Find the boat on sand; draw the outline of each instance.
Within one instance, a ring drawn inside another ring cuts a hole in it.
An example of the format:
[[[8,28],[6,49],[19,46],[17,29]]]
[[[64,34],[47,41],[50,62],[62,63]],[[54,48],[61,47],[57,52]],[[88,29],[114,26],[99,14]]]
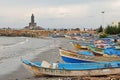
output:
[[[27,69],[33,74],[35,75],[33,76],[55,76],[68,77],[87,76],[100,76],[109,75],[116,74],[120,74],[120,62],[107,62],[91,63],[49,63],[45,61],[41,62],[32,62],[28,60],[22,59],[22,62],[26,69]]]
[[[85,55],[83,50],[81,55],[79,51],[79,55],[78,52],[71,51],[66,49],[64,49],[60,47],[59,49],[59,53],[61,57],[64,62],[73,63],[78,63],[91,62],[105,62],[116,61],[120,61],[120,58],[118,57],[111,57],[113,56],[109,57],[100,56],[88,55],[87,53],[87,56],[85,52]]]

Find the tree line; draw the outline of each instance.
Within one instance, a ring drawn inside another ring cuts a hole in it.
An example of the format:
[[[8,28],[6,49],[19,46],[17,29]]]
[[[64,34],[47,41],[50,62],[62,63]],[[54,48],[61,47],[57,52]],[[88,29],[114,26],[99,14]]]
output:
[[[117,26],[112,26],[108,25],[104,30],[102,26],[100,26],[97,30],[98,33],[103,32],[107,34],[111,34],[109,35],[116,34],[120,34],[120,24]]]

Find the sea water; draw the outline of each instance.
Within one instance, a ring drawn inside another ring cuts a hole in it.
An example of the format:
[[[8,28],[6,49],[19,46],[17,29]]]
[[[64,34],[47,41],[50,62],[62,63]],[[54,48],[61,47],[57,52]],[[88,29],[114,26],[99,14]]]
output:
[[[56,43],[54,39],[47,38],[49,39],[32,38],[26,37],[0,37],[0,76],[3,75],[10,73],[13,71],[14,71],[19,68],[20,64],[21,66],[21,62],[20,60],[21,58],[32,59],[37,55],[42,53],[44,51],[54,48],[58,43],[58,46],[60,42],[58,40]]]

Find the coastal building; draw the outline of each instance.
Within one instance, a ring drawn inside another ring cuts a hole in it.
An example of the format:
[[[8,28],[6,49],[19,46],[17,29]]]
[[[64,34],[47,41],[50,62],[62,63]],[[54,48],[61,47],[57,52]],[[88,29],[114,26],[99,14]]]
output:
[[[112,26],[119,26],[120,24],[120,22],[112,22]]]
[[[31,16],[31,17],[31,23],[30,21],[29,26],[27,26],[23,29],[32,30],[43,30],[45,29],[39,26],[37,26],[37,22],[36,24],[34,18],[35,18],[33,13]]]

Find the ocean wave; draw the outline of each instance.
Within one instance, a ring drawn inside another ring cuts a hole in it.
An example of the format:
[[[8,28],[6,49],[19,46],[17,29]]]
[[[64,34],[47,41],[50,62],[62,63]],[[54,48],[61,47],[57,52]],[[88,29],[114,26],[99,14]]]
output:
[[[24,54],[19,54],[13,53],[10,55],[8,55],[0,57],[0,63],[3,59],[4,60],[16,57],[27,57],[28,58],[29,57],[30,59],[30,56],[35,56],[41,53],[49,50],[59,46],[59,42],[58,44],[51,44],[42,46],[31,51],[29,50]],[[20,42],[20,44],[21,44],[21,43]]]
[[[7,45],[1,46],[5,49],[1,49],[0,60],[0,62],[4,60],[16,57],[21,57],[22,56],[27,57],[34,56],[40,54],[45,51],[47,51],[54,48],[59,47],[61,43],[61,41],[57,40],[56,41],[52,40],[46,40],[36,39],[28,38],[24,38],[24,41],[22,38],[22,41],[20,41],[14,44]],[[38,42],[43,42],[39,44],[38,43]],[[25,45],[22,45],[23,44]],[[10,47],[12,48],[9,48]]]
[[[21,45],[29,41],[29,40],[30,39],[26,38],[23,40],[15,43],[11,43],[5,44],[0,45],[0,49],[3,49],[16,46],[19,45]]]
[[[3,75],[8,74],[14,71],[20,67],[21,63],[20,58],[31,59],[37,58],[36,57],[36,56],[45,52],[46,51],[50,51],[48,50],[53,49],[60,46],[58,45],[61,45],[61,40],[50,40],[52,39],[48,40],[39,39],[31,38],[23,38],[21,41],[19,40],[19,42],[13,44],[7,45],[3,45],[6,46],[6,49],[1,49],[0,56],[0,76]],[[11,47],[13,48],[7,48],[7,46]],[[19,39],[20,39],[20,38],[16,38]]]

